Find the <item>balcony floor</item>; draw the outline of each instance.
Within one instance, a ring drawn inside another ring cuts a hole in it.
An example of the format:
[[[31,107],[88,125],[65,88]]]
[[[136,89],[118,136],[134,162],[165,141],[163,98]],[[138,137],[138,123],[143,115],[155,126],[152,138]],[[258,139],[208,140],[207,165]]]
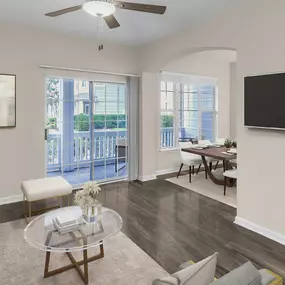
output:
[[[117,172],[115,172],[115,164],[110,164],[106,165],[106,170],[104,165],[102,166],[95,166],[94,168],[94,172],[95,180],[97,181],[110,180],[121,179],[127,177],[127,167],[121,168],[127,164],[123,162],[118,164],[118,169],[123,168]],[[74,186],[82,185],[84,183],[90,181],[90,167],[84,167],[86,168],[75,169],[77,170],[62,173],[61,171],[57,171],[49,172],[47,173],[47,177],[61,176],[67,180],[68,182]]]

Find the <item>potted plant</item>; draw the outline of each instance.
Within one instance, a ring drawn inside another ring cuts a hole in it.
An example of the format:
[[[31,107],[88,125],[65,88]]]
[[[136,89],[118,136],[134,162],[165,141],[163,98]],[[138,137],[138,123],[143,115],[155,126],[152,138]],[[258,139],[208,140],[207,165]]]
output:
[[[98,194],[101,190],[100,186],[95,182],[94,181],[90,181],[90,182],[85,183],[83,189],[76,192],[74,200],[76,204],[80,206],[82,210],[84,219],[88,222],[94,222],[98,220],[101,214],[102,209],[102,205],[96,198]]]
[[[232,147],[232,141],[230,139],[226,139],[224,145],[225,147],[230,148]]]
[[[237,148],[237,142],[235,141],[232,142],[232,147],[235,148]]]

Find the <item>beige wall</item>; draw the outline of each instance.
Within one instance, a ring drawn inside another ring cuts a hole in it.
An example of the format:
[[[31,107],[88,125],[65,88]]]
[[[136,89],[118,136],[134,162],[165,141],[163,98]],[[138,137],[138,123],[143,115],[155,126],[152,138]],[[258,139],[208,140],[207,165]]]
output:
[[[105,44],[104,51],[99,52],[96,43],[90,40],[66,36],[28,30],[18,27],[6,27],[2,25],[0,31],[1,42],[0,47],[0,72],[5,73],[17,74],[17,127],[13,129],[0,129],[0,155],[1,159],[0,182],[0,198],[13,196],[21,194],[20,184],[23,180],[45,176],[45,143],[44,139],[45,117],[45,104],[44,83],[45,75],[70,77],[70,73],[50,70],[39,69],[40,64],[59,66],[127,73],[139,73],[136,50],[128,47],[113,46]],[[82,73],[76,72],[77,77],[86,77]],[[91,73],[90,78],[95,77]]]
[[[245,75],[285,71],[285,63],[284,50],[285,46],[284,33],[285,19],[284,15],[285,5],[284,0],[267,1],[261,0],[235,2],[236,6],[231,13],[224,14],[214,21],[202,27],[176,34],[151,45],[142,47],[141,63],[144,70],[153,72],[161,70],[173,58],[205,48],[225,48],[236,49],[238,53],[237,70],[238,85],[237,90],[237,136],[239,153],[238,158],[239,171],[238,178],[237,215],[242,218],[260,227],[273,232],[277,235],[285,235],[285,226],[283,220],[285,213],[284,201],[285,199],[283,165],[285,158],[284,144],[285,138],[285,132],[280,132],[257,130],[250,130],[244,127],[243,116],[243,79]],[[274,170],[263,166],[268,165],[275,165]],[[150,156],[144,159],[155,160]],[[268,148],[269,145],[274,147]]]
[[[157,160],[157,153],[159,138],[159,133],[158,129],[159,123],[159,113],[158,111],[159,97],[156,95],[160,93],[160,75],[156,73],[143,72],[141,79],[141,91],[139,104],[140,116],[140,122],[139,145],[140,149],[139,158],[139,176],[140,180],[147,180],[156,178]]]
[[[230,138],[234,140],[236,140],[237,134],[237,106],[238,102],[237,85],[237,64],[235,63],[231,63],[230,66]]]

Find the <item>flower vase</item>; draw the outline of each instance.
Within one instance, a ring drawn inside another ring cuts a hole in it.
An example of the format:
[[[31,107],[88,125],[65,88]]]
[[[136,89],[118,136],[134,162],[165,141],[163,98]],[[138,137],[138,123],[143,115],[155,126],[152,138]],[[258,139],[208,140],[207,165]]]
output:
[[[83,217],[87,223],[93,223],[99,221],[101,217],[102,209],[102,204],[96,200],[94,204],[93,205],[84,207],[83,212]]]

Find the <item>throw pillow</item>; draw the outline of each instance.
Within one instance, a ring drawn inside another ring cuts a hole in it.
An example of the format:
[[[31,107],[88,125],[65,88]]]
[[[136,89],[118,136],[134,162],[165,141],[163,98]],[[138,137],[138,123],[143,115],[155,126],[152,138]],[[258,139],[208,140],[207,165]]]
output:
[[[172,275],[175,277],[179,280],[181,285],[209,285],[214,279],[217,261],[217,253],[216,253],[211,256],[195,264],[189,266],[184,269],[181,270],[174,274]]]
[[[261,276],[257,269],[255,268],[251,262],[248,262],[243,265],[232,271],[213,283],[210,284],[214,285],[261,285]]]
[[[262,269],[260,270],[259,271],[260,275],[261,273],[261,285],[267,285],[275,279],[275,277],[269,273],[266,269]]]

